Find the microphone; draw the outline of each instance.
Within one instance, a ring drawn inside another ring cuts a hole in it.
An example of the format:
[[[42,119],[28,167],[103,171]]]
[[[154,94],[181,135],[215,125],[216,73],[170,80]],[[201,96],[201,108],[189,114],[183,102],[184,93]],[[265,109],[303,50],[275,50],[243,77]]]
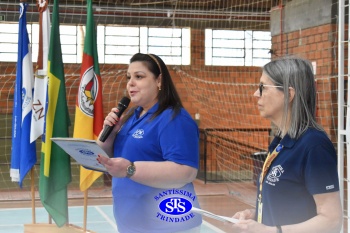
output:
[[[114,113],[119,117],[117,118],[119,118],[127,108],[130,102],[130,99],[127,97],[123,97],[118,104],[117,108],[119,111]],[[101,142],[105,142],[105,141],[108,137],[112,131],[113,130],[113,126],[105,125],[104,129],[99,139]]]

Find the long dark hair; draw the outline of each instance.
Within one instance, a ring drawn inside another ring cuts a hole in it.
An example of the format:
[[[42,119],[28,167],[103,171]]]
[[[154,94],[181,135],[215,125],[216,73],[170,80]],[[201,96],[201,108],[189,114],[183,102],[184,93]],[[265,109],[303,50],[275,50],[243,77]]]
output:
[[[175,117],[180,111],[183,106],[180,98],[167,67],[164,62],[161,58],[154,54],[148,54],[136,53],[130,58],[130,63],[137,62],[142,62],[154,75],[156,80],[161,76],[161,89],[158,93],[158,100],[159,106],[157,110],[150,119],[153,119],[162,113],[165,109],[172,108],[174,112],[172,117]],[[129,111],[125,119],[126,121],[133,113],[133,111]]]

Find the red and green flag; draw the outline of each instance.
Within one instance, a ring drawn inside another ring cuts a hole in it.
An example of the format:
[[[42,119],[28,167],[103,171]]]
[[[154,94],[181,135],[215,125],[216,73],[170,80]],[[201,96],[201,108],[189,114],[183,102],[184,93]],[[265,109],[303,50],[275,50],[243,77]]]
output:
[[[80,79],[80,83],[77,96],[76,105],[74,131],[73,138],[94,139],[96,140],[103,127],[103,119],[102,92],[102,84],[98,60],[96,32],[93,15],[92,2],[89,0],[87,8],[87,16],[86,31]],[[102,173],[86,169],[82,167],[80,169],[80,187],[81,191],[85,191],[92,185],[94,181],[102,175]]]

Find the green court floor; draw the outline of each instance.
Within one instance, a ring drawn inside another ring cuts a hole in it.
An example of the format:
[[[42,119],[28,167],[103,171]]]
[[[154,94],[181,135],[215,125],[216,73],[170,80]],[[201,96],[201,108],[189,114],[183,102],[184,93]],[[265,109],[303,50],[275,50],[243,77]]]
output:
[[[96,206],[89,206],[87,212],[87,230],[89,230],[98,233],[119,233],[113,216],[113,210],[111,205],[98,205]],[[32,224],[32,208],[5,208],[0,210],[0,233],[24,233],[24,224]],[[74,206],[69,208],[69,214],[70,224],[72,224],[79,227],[83,227],[83,206]],[[36,223],[48,223],[48,214],[44,208],[36,208]],[[225,233],[221,230],[207,222],[203,221],[201,228],[201,233]]]

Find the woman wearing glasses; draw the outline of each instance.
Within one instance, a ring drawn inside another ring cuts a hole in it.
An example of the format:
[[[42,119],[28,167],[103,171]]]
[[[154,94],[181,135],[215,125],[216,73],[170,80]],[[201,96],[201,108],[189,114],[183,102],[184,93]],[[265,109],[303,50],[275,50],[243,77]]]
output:
[[[332,143],[321,126],[315,120],[316,104],[316,87],[312,67],[309,61],[299,58],[289,57],[272,61],[264,66],[258,90],[254,93],[261,116],[270,120],[277,128],[276,136],[268,148],[269,153],[257,183],[257,195],[256,208],[237,212],[233,217],[240,220],[237,224],[233,224],[234,232],[247,232],[310,233],[331,233],[340,231],[342,224],[342,211],[339,190],[339,184],[337,170],[337,155]]]

